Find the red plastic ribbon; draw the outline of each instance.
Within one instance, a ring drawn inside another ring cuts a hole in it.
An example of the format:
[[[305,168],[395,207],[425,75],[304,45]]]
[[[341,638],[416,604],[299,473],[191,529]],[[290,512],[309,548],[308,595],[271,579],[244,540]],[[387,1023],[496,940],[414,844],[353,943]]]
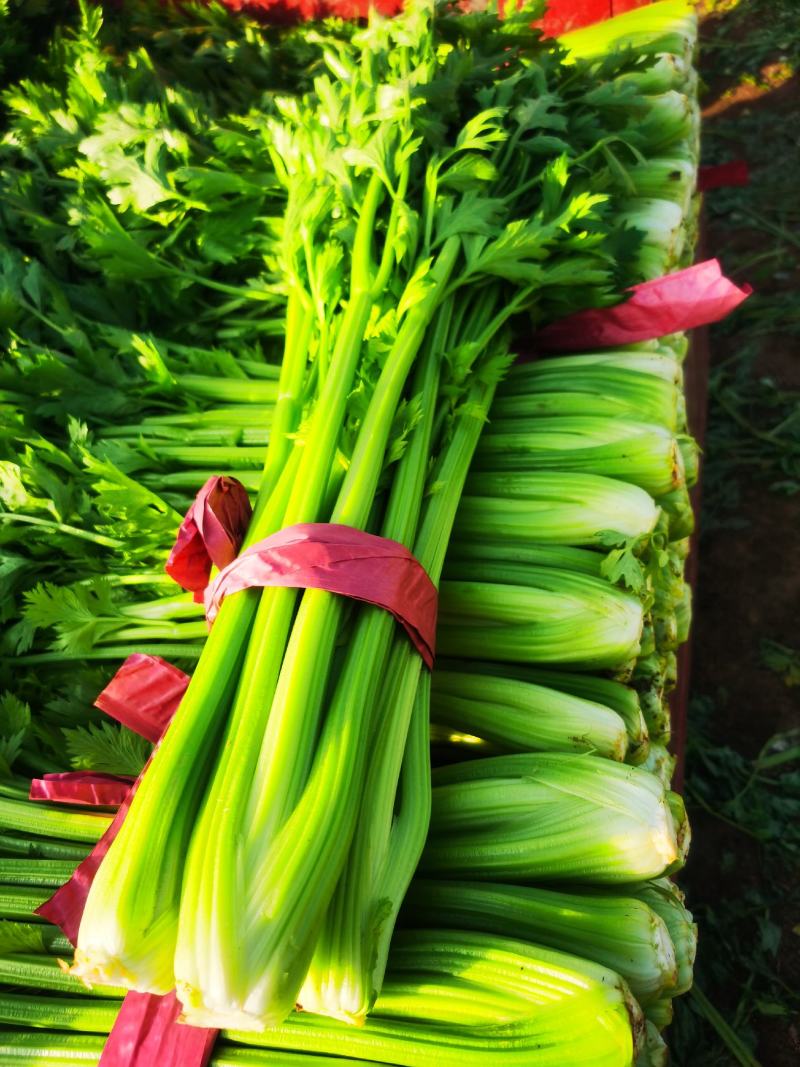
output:
[[[433,667],[438,594],[435,586],[424,569],[408,549],[398,542],[343,525],[310,523],[290,526],[252,546],[223,570],[207,588],[205,598],[208,622],[212,623],[225,597],[248,588],[270,586],[321,589],[381,607],[391,613],[404,628],[428,667]]]
[[[750,179],[748,164],[744,159],[737,159],[722,164],[701,166],[698,171],[698,180],[697,185],[698,191],[704,192],[718,188],[744,186],[748,184]]]
[[[202,603],[202,594],[208,583],[212,564],[222,569],[235,558],[242,544],[252,513],[246,490],[236,478],[214,475],[206,481],[190,507],[179,529],[176,541],[166,563],[166,571],[181,587],[194,592],[196,602]]]
[[[89,854],[78,866],[68,881],[56,890],[52,897],[36,909],[36,913],[60,928],[72,943],[76,943],[81,920],[92,881],[120,828],[140,782],[149,764],[149,760],[142,772],[128,789],[110,825]]]
[[[222,0],[226,7],[235,11],[244,11],[252,17],[260,17],[277,24],[291,23],[334,17],[345,19],[366,19],[372,7],[384,16],[392,16],[402,8],[402,0]]]
[[[184,1025],[176,1022],[182,1010],[174,992],[164,996],[127,992],[99,1061],[100,1067],[203,1067],[208,1064],[219,1030]]]
[[[536,349],[547,351],[575,351],[593,348],[618,346],[652,339],[719,321],[745,300],[753,290],[748,284],[740,288],[723,275],[718,261],[713,259],[633,287],[629,291],[631,295],[625,302],[612,307],[582,311],[550,324],[536,335],[533,342]]]
[[[72,772],[45,774],[43,778],[32,780],[28,799],[55,803],[101,807],[118,807],[124,802],[134,780],[132,777],[93,772],[76,771]]]
[[[111,717],[153,743],[157,742],[163,734],[179,704],[189,683],[189,676],[178,668],[157,656],[136,653],[127,658],[106,687],[95,700],[95,705]]]
[[[218,1030],[177,1024],[180,1008],[174,993],[164,997],[128,991],[100,1058],[100,1067],[207,1067],[218,1034]],[[189,682],[188,675],[158,657],[137,655],[128,658],[95,703],[148,739],[157,742],[165,731]],[[86,859],[81,862],[69,880],[46,902],[37,909],[37,914],[60,927],[72,943],[76,942],[84,907],[94,876],[121,826],[150,760],[136,780],[129,787],[109,828]],[[47,775],[46,779],[66,779],[70,775]]]

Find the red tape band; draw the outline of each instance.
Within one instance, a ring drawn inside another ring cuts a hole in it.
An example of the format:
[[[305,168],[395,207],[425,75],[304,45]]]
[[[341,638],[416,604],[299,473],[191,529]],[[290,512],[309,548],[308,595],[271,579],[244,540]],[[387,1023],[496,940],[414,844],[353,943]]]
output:
[[[130,777],[91,772],[77,771],[73,772],[45,774],[43,778],[32,780],[28,799],[39,801],[48,801],[54,803],[100,807],[119,807],[124,801],[134,780]]]
[[[238,554],[252,514],[251,506],[244,486],[235,477],[215,476],[208,479],[196,496],[179,529],[176,541],[166,562],[166,571],[181,587],[194,592],[196,602],[202,603],[202,594],[209,581],[212,564],[220,569],[228,565]]]
[[[657,338],[719,321],[743,302],[753,292],[750,286],[739,287],[723,275],[718,260],[712,259],[633,287],[627,300],[612,307],[584,310],[548,325],[533,338],[533,349],[540,351],[576,351],[599,347],[619,346]]]
[[[209,1062],[219,1030],[202,1028],[177,1023],[181,1008],[174,992],[164,996],[127,992],[99,1061],[99,1067],[193,1067],[204,1067]]]
[[[95,700],[95,705],[108,715],[153,743],[159,740],[169,723],[189,683],[189,677],[178,668],[157,656],[136,653],[128,657],[108,684]]]
[[[100,1059],[102,1067],[207,1067],[219,1031],[213,1029],[193,1027],[177,1023],[180,1008],[174,993],[164,996],[129,992],[124,999]],[[137,654],[128,658],[95,703],[149,740],[157,742],[165,731],[189,682],[188,675],[158,657]],[[147,764],[134,783],[127,786],[119,808],[109,828],[86,859],[81,862],[69,880],[46,902],[37,909],[37,913],[60,928],[72,943],[76,942],[84,907],[94,876],[124,820],[138,785],[147,769]],[[67,780],[71,774],[46,776],[42,781]],[[114,777],[99,775],[82,775],[84,779]]]
[[[380,607],[390,612],[404,628],[428,667],[433,668],[438,595],[436,587],[420,563],[403,544],[344,525],[317,523],[290,526],[250,547],[223,570],[206,589],[205,600],[207,620],[212,624],[225,597],[248,588],[271,586],[321,589]]]
[[[701,166],[698,171],[698,178],[697,187],[699,192],[705,192],[719,188],[744,186],[749,184],[750,177],[748,163],[741,158],[716,165]]]

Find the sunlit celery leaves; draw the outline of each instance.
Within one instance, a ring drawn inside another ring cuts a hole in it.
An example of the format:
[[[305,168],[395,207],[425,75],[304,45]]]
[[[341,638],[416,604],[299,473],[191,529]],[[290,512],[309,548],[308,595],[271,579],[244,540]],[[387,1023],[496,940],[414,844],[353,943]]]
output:
[[[39,954],[46,951],[42,925],[4,920],[0,922],[0,954],[31,953]]]
[[[105,773],[138,776],[151,750],[151,746],[143,737],[128,729],[102,720],[100,723],[64,728],[64,738],[71,767],[77,770],[91,770]]]
[[[0,693],[0,776],[8,776],[11,772],[11,767],[19,754],[31,728],[31,715],[29,706],[20,700],[11,692]]]
[[[19,622],[12,630],[18,652],[22,653],[30,648],[38,630],[54,631],[55,636],[49,645],[52,649],[76,656],[90,652],[97,642],[120,627],[120,620],[111,587],[103,578],[95,578],[84,584],[62,586],[49,582],[43,582],[25,592],[23,613]]]

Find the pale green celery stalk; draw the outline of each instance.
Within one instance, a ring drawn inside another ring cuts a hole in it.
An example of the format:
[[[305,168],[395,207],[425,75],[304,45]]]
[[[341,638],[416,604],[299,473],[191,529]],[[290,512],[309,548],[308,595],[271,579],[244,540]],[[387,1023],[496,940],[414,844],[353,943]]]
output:
[[[429,754],[429,678],[420,678],[420,659],[402,636],[395,636],[387,670],[393,715],[380,713],[352,853],[300,998],[304,1008],[356,1022],[362,1021],[380,990],[397,912],[420,856],[428,826],[430,806]],[[492,367],[482,367],[464,398],[451,436],[431,477],[438,487],[426,509],[414,548],[416,556],[434,582],[438,584],[461,491],[505,361],[496,359]],[[476,352],[485,352],[516,304],[515,300],[498,314],[498,290],[495,286],[485,291],[468,311],[457,318],[449,348],[456,348],[459,340],[473,341]]]
[[[156,642],[143,645],[135,641],[127,645],[118,645],[98,646],[89,652],[71,653],[61,651],[15,656],[15,662],[21,665],[42,665],[62,663],[69,660],[92,661],[120,661],[135,653],[155,655],[171,660],[176,659],[194,660],[199,659],[204,647],[203,643],[188,643],[182,644],[166,642]]]
[[[618,681],[589,674],[583,674],[506,664],[503,668],[503,677],[558,691],[612,710],[618,714],[625,724],[629,738],[627,762],[640,763],[648,756],[649,739],[637,692],[632,688]],[[441,669],[453,672],[493,676],[497,674],[497,665],[476,660],[462,661],[441,658],[439,662]]]
[[[183,374],[176,377],[176,385],[188,395],[223,403],[273,405],[280,395],[280,386],[278,382]],[[287,334],[291,328],[287,321]]]
[[[672,1023],[674,1012],[674,997],[664,997],[646,1006],[646,1015],[648,1022],[652,1022],[658,1031],[663,1030]]]
[[[677,986],[677,964],[670,935],[663,919],[647,904],[636,896],[553,890],[537,887],[414,879],[400,916],[408,926],[436,929],[473,929],[492,935],[518,938],[591,960],[609,968],[625,980],[640,1003],[650,1002]]]
[[[420,869],[427,873],[490,880],[528,881],[532,879],[570,881],[602,885],[660,876],[685,856],[686,836],[685,821],[675,824],[672,797],[654,777],[641,769],[603,760],[563,754],[542,753],[529,755],[505,755],[438,768],[434,773],[432,826]]]
[[[635,1061],[635,1067],[668,1067],[670,1060],[669,1048],[661,1035],[657,1026],[651,1019],[647,1017],[646,1022],[645,1042]]]
[[[6,1031],[0,1035],[0,1067],[17,1067],[17,1065],[45,1063],[50,1067],[69,1067],[73,1064],[90,1065],[99,1064],[105,1042],[104,1037],[88,1034],[73,1034],[42,1030],[36,1031]],[[337,1057],[322,1057],[291,1051],[285,1052],[235,1047],[217,1042],[209,1067],[346,1067],[357,1063],[364,1067],[380,1067],[376,1062]]]
[[[138,440],[141,434],[173,433],[200,430],[253,430],[262,433],[271,426],[274,404],[246,403],[238,406],[215,407],[193,412],[146,416],[139,422],[114,424],[104,427],[97,435],[96,440],[109,440],[122,437]],[[214,379],[223,387],[230,379],[221,376]]]
[[[586,752],[621,761],[627,756],[628,737],[624,722],[617,713],[605,706],[540,686],[508,678],[436,670],[432,682],[431,716],[433,723],[489,741],[504,752],[541,751]]]
[[[658,509],[651,497],[637,486],[598,475],[531,470],[522,472],[474,473],[468,478],[456,519],[456,532],[459,540],[528,542],[574,546],[608,543],[608,534],[612,532],[624,539],[640,537],[653,531],[658,517]]]
[[[110,816],[103,814],[92,814],[70,811],[22,800],[14,800],[0,797],[0,828],[20,833],[53,837],[68,841],[94,843],[101,837],[112,821]]]
[[[323,697],[331,658],[344,608],[342,599],[319,590],[305,591],[286,646],[296,595],[279,589],[268,601],[275,607],[275,617],[253,633],[260,665],[245,665],[240,717],[234,708],[234,726],[243,734],[238,768],[229,773],[231,745],[213,783],[203,822],[194,839],[184,890],[181,931],[176,962],[177,987],[188,1019],[204,1023],[235,1019],[240,1026],[261,1027],[284,1017],[294,1002],[309,962],[319,925],[343,863],[357,811],[365,727],[380,678],[384,650],[394,625],[382,611],[363,610],[323,723]],[[338,501],[330,520],[362,528],[369,517],[393,418],[425,332],[461,250],[459,238],[450,238],[441,248],[430,270],[432,286],[403,318],[370,403]],[[408,169],[392,210],[382,267],[371,274],[368,238],[354,257],[355,291],[363,314],[347,347],[354,362],[346,375],[341,374],[335,355],[325,386],[353,379],[371,306],[383,291],[394,253],[392,235]],[[309,519],[308,488],[299,480],[299,490],[287,509],[286,522]],[[327,409],[334,444],[345,409]],[[244,956],[231,954],[230,930],[238,930]],[[239,888],[237,874],[259,888],[255,896]],[[234,845],[244,837],[238,873],[232,862]],[[314,758],[313,737],[321,727],[322,731]],[[213,855],[214,877],[208,878],[209,855]],[[260,754],[251,740],[263,735]],[[347,331],[342,326],[337,339],[337,351]],[[298,847],[298,827],[302,827],[303,848]]]
[[[512,366],[507,377],[498,390],[498,397],[513,397],[520,393],[536,392],[538,380],[555,374],[574,373],[578,375],[590,367],[628,370],[644,375],[657,377],[681,390],[683,385],[682,367],[673,353],[632,348],[602,350],[578,355],[557,356],[549,357],[545,360],[517,363]]]
[[[153,473],[143,472],[136,477],[144,486],[162,491],[177,490],[184,490],[186,507],[193,499],[196,491],[207,479],[220,473],[220,467],[183,470],[162,473]],[[263,475],[261,471],[240,469],[235,464],[224,469],[226,475],[237,478],[249,492],[254,493],[258,491]]]
[[[120,999],[109,999],[84,996],[30,995],[3,991],[0,995],[0,1022],[6,1027],[23,1028],[33,1027],[41,1033],[46,1031],[48,1041],[54,1031],[78,1031],[82,1034],[99,1034],[108,1035],[119,1011]],[[5,1035],[0,1032],[0,1040]]]
[[[150,991],[169,992],[174,986],[173,960],[184,859],[207,776],[212,767],[259,600],[258,591],[249,590],[225,601],[200,655],[186,693],[133,801],[130,812],[94,878],[83,915],[74,964],[76,973],[90,980],[107,980]],[[282,383],[273,418],[274,433],[266,460],[264,490],[257,503],[245,545],[256,542],[280,527],[288,495],[299,472],[299,449],[287,458],[288,445],[278,429],[292,424],[284,410],[296,402],[292,387],[305,372],[308,356],[303,328],[287,331]],[[362,229],[369,232],[380,193],[377,185],[363,215]],[[275,469],[282,469],[281,477],[275,478]]]
[[[663,744],[655,742],[651,744],[647,759],[641,765],[642,769],[646,770],[658,778],[667,789],[671,780],[675,765],[675,758]]]
[[[691,913],[685,907],[682,893],[675,884],[668,879],[664,878],[653,881],[634,890],[634,895],[645,903],[662,918],[666,925],[674,946],[678,968],[677,982],[675,988],[669,992],[669,996],[677,996],[688,992],[692,985],[698,937],[698,928]]]
[[[226,467],[236,465],[244,468],[261,469],[264,462],[264,448],[260,446],[254,447],[250,446],[200,445],[172,445],[159,442],[157,448],[159,459],[167,463],[176,463],[186,467],[204,467],[219,464]]]
[[[538,363],[539,371],[524,378],[518,376],[515,382],[528,388],[496,398],[491,411],[492,426],[499,429],[499,423],[508,418],[572,415],[620,416],[677,430],[680,406],[678,386],[661,377],[631,369],[590,362],[581,367],[574,365],[565,370],[548,367],[548,360]]]
[[[638,599],[611,586],[604,580],[554,569],[516,565],[526,584],[498,585],[476,581],[444,581],[441,587],[438,644],[441,654],[472,657],[482,656],[501,662],[557,664],[585,669],[622,669],[638,655],[643,619],[642,607]]]
[[[0,953],[0,985],[14,987],[95,997],[122,997],[124,990],[98,984],[88,987],[63,968],[60,961],[53,956],[20,952],[6,955]]]
[[[641,272],[648,278],[667,273],[673,268],[682,254],[685,235],[683,227],[684,214],[679,205],[670,200],[641,198],[623,201],[615,214],[615,222],[635,228],[644,234],[644,244],[639,254],[645,267]]]
[[[269,1047],[296,1048],[322,1053],[342,1052],[360,1059],[379,1056],[382,1061],[414,1067],[488,1067],[499,1062],[537,1067],[611,1067],[631,1063],[642,1029],[642,1017],[625,984],[608,970],[582,960],[518,941],[465,932],[451,933],[416,931],[396,937],[392,950],[391,971],[374,1009],[362,1027],[351,1027],[304,1013],[292,1015],[282,1026],[258,1035],[230,1034],[231,1038]]]
[[[685,92],[696,85],[697,73],[689,60],[681,55],[663,54],[643,69],[624,72],[613,79],[614,86],[634,89],[641,94],[659,94],[673,89]]]
[[[677,603],[675,607],[677,632],[676,636],[678,645],[685,643],[688,640],[690,633],[692,617],[692,588],[688,583],[684,583],[681,599]]]
[[[671,541],[683,539],[689,536],[694,530],[694,511],[689,493],[688,486],[684,483],[672,491],[659,497],[659,506],[665,511],[669,518],[669,536]]]
[[[696,156],[698,148],[699,114],[695,97],[674,90],[652,96],[639,98],[646,106],[632,115],[629,123],[622,132],[623,138],[649,158],[668,155],[675,150]]]
[[[625,175],[630,183],[629,193],[637,197],[654,198],[673,201],[679,206],[684,217],[688,214],[695,189],[697,177],[697,161],[688,154],[682,155],[674,150],[669,157],[649,159],[626,168]]]
[[[642,710],[650,737],[653,744],[659,743],[665,745],[669,743],[671,732],[671,716],[669,703],[665,698],[665,691],[664,684],[649,682],[640,691],[640,699]]]
[[[57,841],[42,837],[15,836],[14,834],[0,833],[0,855],[7,856],[20,856],[32,858],[72,861],[73,867],[88,855],[89,849],[78,844]]]
[[[631,1063],[642,1038],[643,1018],[625,983],[603,966],[517,940],[468,932],[416,931],[399,935],[392,950],[392,973],[372,1015],[359,1028],[297,1012],[279,1027],[259,1033],[223,1033],[217,1054],[246,1065],[253,1045],[280,1058],[252,1060],[291,1066],[290,1055],[298,1051],[313,1057],[344,1056],[368,1065],[376,1061],[414,1067],[495,1067],[498,1060],[523,1067],[616,1067]],[[51,995],[46,998],[0,993],[0,1022],[17,1029],[30,1027],[101,1034],[109,1032],[118,1009],[118,1001],[99,998]],[[64,1038],[40,1033],[35,1037],[51,1044]]]
[[[200,455],[207,462],[210,454],[207,450],[213,447],[228,449],[239,447],[244,448],[243,459],[250,462],[252,455],[251,449],[255,446],[265,452],[270,436],[267,422],[258,426],[237,426],[233,421],[229,426],[213,425],[191,428],[184,426],[141,427],[132,429],[126,434],[119,433],[112,438],[105,436],[99,439],[102,448],[102,441],[113,440],[114,444],[123,443],[133,447],[144,447],[159,456],[163,447],[179,441],[182,448],[202,448]],[[231,454],[229,450],[225,456],[230,464]],[[163,457],[172,459],[174,455],[165,453]]]
[[[534,424],[522,419],[517,426],[509,419],[502,433],[495,433],[492,427],[483,435],[475,457],[475,470],[498,472],[507,471],[542,470],[597,474],[619,479],[638,486],[657,498],[685,485],[682,453],[677,440],[670,432],[660,427],[627,420],[564,416],[538,419]]]
[[[8,885],[61,886],[70,878],[75,868],[75,863],[69,860],[43,859],[23,859],[2,857],[0,861],[0,883]]]
[[[636,55],[660,55],[665,53],[690,58],[697,38],[697,17],[694,5],[686,0],[662,0],[597,23],[584,29],[576,30],[561,36],[558,41],[567,51],[571,59],[600,57],[620,48],[629,49]]]
[[[57,927],[39,921],[35,915],[36,922],[9,919],[0,911],[2,918],[0,925],[0,943],[6,953],[17,953],[24,943],[26,952],[54,955],[63,958],[72,954],[73,946],[69,939],[65,937]]]
[[[25,887],[13,886],[0,886],[0,914],[3,918],[31,922],[43,922],[35,913],[37,908],[46,902],[53,894],[52,888]]]
[[[455,579],[471,580],[478,577],[479,569],[486,565],[501,563],[512,563],[527,564],[542,567],[552,567],[598,578],[602,577],[603,554],[592,549],[546,544],[526,544],[523,540],[515,541],[498,538],[491,541],[461,540],[457,533],[449,547],[443,575],[446,580]]]
[[[368,729],[370,754],[360,813],[343,873],[327,911],[298,1001],[304,1009],[350,1020],[357,1018],[361,1003],[358,973],[355,981],[346,973],[351,956],[371,949],[362,926],[365,864],[370,892],[374,878],[382,874],[368,828],[376,816],[376,787],[383,792],[383,807],[391,783],[396,782],[405,745],[409,747],[401,768],[405,781],[412,774],[399,818],[401,824],[421,822],[426,829],[429,816],[429,780],[422,791],[423,803],[415,780],[417,764],[429,769],[428,709],[429,687],[427,675],[420,675],[419,654],[410,650],[406,634],[397,643],[392,635],[392,646],[386,654],[382,704],[372,707],[373,721]],[[427,342],[427,352],[416,373],[413,395],[429,399],[398,467],[384,523],[384,535],[413,542],[427,475],[436,406],[431,400],[438,393],[441,354],[445,351],[453,306],[452,298],[442,306]],[[416,556],[432,578],[425,559]],[[403,834],[404,840],[414,840],[414,834]],[[409,707],[415,709],[409,726]],[[418,853],[410,860],[415,867]]]

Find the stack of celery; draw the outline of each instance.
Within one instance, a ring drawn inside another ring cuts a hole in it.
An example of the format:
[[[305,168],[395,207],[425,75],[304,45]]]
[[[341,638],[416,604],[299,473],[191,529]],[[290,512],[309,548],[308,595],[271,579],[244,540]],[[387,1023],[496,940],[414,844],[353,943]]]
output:
[[[692,260],[698,124],[692,56],[696,26],[687,5],[668,0],[564,39],[559,48],[528,30],[531,10],[505,21],[412,5],[397,21],[268,31],[215,10],[138,10],[109,27],[87,6],[76,29],[55,33],[50,72],[7,90],[3,213],[2,509],[0,515],[5,618],[0,861],[4,985],[0,1062],[97,1062],[124,987],[164,994],[176,986],[189,1023],[225,1027],[212,1063],[494,1063],[501,1054],[532,1065],[663,1063],[672,998],[690,988],[695,930],[670,875],[684,861],[689,833],[680,797],[669,791],[669,694],[691,607],[682,572],[693,520],[687,494],[697,465],[682,403],[683,338],[509,365],[511,338],[579,308],[613,303],[624,286],[671,271]],[[283,526],[316,520],[355,526],[407,544],[440,587],[438,658],[432,677],[390,615],[320,591],[250,590],[227,600],[208,640],[201,608],[160,570],[183,511],[209,474],[232,474],[257,496],[248,545]],[[56,964],[71,946],[33,913],[101,835],[108,818],[29,803],[24,778],[64,769],[64,742],[75,767],[137,775],[149,752],[141,738],[103,722],[90,702],[127,653],[156,652],[194,672],[191,686],[91,890],[73,970],[92,985],[91,996]]]

